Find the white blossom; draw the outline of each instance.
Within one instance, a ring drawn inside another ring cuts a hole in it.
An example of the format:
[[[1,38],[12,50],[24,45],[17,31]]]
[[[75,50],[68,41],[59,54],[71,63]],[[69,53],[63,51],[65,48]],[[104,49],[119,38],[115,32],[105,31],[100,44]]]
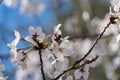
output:
[[[69,38],[68,36],[64,37],[62,37],[62,33],[60,29],[61,25],[62,24],[58,24],[54,29],[53,35],[51,36],[52,42],[49,44],[48,45],[48,47],[42,48],[41,47],[45,45],[47,45],[45,44],[50,42],[44,42],[45,38],[45,33],[42,32],[42,28],[40,27],[35,28],[31,26],[29,28],[30,35],[22,39],[31,44],[29,48],[28,46],[28,49],[24,48],[19,49],[16,47],[20,39],[21,39],[20,34],[18,31],[14,31],[16,37],[14,41],[7,45],[13,50],[13,58],[12,60],[14,64],[21,68],[26,70],[26,71],[29,76],[29,69],[30,71],[30,75],[32,72],[35,73],[34,70],[42,68],[41,66],[43,65],[43,69],[46,76],[52,79],[56,78],[59,75],[65,70],[67,70],[70,64],[69,63],[69,58],[72,58],[73,54],[74,56],[77,54],[74,54],[73,42],[69,41],[68,38]],[[74,72],[74,75],[75,79],[80,79],[81,77],[81,76],[86,80],[88,79],[89,75],[89,67],[93,67],[95,66],[92,62],[91,64],[87,64]],[[68,76],[66,80],[73,80],[73,78],[72,76]],[[27,75],[23,76],[23,75],[21,76],[25,78],[23,79],[27,79]],[[43,63],[42,64],[40,58],[42,58]],[[79,64],[85,63],[85,61],[81,61],[83,62]],[[59,78],[61,80],[64,75]],[[92,41],[88,41],[89,45],[91,42]],[[38,79],[34,79],[36,80],[40,80],[40,78]],[[25,71],[20,70],[23,72]],[[86,61],[88,60],[86,59],[85,59]],[[40,55],[41,53],[41,57]]]
[[[60,44],[55,41],[51,44],[50,48],[57,59],[62,60],[64,60],[64,57],[67,56],[71,56],[73,53],[73,46],[72,41],[71,43],[68,39],[68,37],[64,37],[66,38],[62,38]],[[68,45],[69,45],[69,46],[68,47]]]
[[[73,76],[69,75],[69,77],[68,75],[66,80],[73,80]]]
[[[80,79],[82,75],[84,79],[85,80],[87,80],[89,76],[89,67],[90,66],[86,65],[85,66],[77,70],[76,69],[74,73],[75,79]]]
[[[5,65],[1,64],[0,63],[0,80],[7,80],[8,77],[4,77],[2,71],[5,70]],[[1,59],[0,62],[1,63]]]
[[[66,69],[67,69],[69,64],[68,65],[68,61],[69,60],[65,59],[62,61],[61,61],[57,59],[56,59],[51,63],[51,67],[53,67],[58,71],[62,71]]]
[[[9,46],[11,48],[10,53],[12,53],[15,57],[16,59],[17,55],[17,47],[16,47],[21,38],[20,33],[18,31],[14,30],[15,36],[16,38],[10,43],[6,45]]]
[[[54,40],[63,34],[62,33],[60,29],[59,28],[63,25],[59,24],[56,26],[55,26],[53,35],[52,36],[52,41],[56,41]]]
[[[33,68],[35,69],[31,68],[26,68],[28,69],[22,70],[20,69],[16,71],[16,80],[41,80],[42,78],[40,68]]]
[[[24,62],[26,61],[22,61],[18,59],[13,59],[12,61],[18,68],[22,69],[26,69],[27,67],[26,63]]]
[[[33,45],[37,45],[37,44],[33,39],[33,37],[37,39],[37,40],[41,40],[45,38],[45,33],[42,32],[42,28],[40,27],[35,28],[31,26],[29,27],[29,31],[31,35],[26,37],[25,40],[33,44]]]
[[[4,0],[4,4],[5,2],[6,6],[11,7],[16,7],[16,5],[21,1],[19,0]]]
[[[82,67],[78,68],[80,69],[75,70],[74,75],[75,79],[80,79],[82,77],[85,79],[83,80],[88,80],[89,76],[89,68],[91,67],[95,67],[95,63],[93,62],[88,64],[87,64]],[[85,61],[90,61],[92,59],[87,59],[78,64],[81,65],[85,63],[87,62]]]
[[[29,49],[24,51],[23,50],[19,50],[17,53],[17,54],[16,58],[12,58],[12,62],[17,66],[19,67],[17,68],[26,69],[28,67],[27,62],[29,58],[28,55],[30,51]]]
[[[23,0],[21,1],[20,10],[23,14],[24,13],[31,15],[35,14],[35,12],[39,12],[40,13],[45,9],[45,5],[43,3],[39,2],[36,0],[35,0],[32,2],[31,2],[27,0]]]

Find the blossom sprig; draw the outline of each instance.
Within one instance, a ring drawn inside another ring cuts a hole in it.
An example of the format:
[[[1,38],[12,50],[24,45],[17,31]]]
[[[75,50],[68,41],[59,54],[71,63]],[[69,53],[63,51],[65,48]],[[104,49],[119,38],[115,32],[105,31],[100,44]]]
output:
[[[30,35],[24,38],[21,37],[19,32],[15,30],[14,30],[16,38],[10,43],[8,45],[11,49],[11,51],[10,51],[14,57],[13,62],[24,69],[29,68],[33,68],[40,67],[41,72],[43,80],[46,80],[46,76],[53,80],[57,80],[63,76],[64,76],[64,74],[72,70],[75,70],[74,76],[76,79],[81,78],[82,75],[84,79],[87,80],[89,75],[89,67],[98,59],[99,55],[93,55],[96,57],[88,58],[87,58],[90,54],[93,49],[98,42],[101,37],[102,37],[106,30],[112,22],[111,19],[110,21],[106,27],[105,27],[103,31],[98,37],[93,45],[83,57],[83,58],[80,59],[75,61],[74,62],[71,66],[69,63],[69,57],[71,57],[77,55],[74,50],[73,46],[73,42],[69,40],[69,36],[63,37],[62,36],[62,31],[60,30],[61,24],[57,24],[59,25],[55,26],[54,31],[50,36],[46,38],[46,37],[45,33],[42,32],[42,28],[40,27],[35,28],[31,26],[29,28]],[[20,49],[16,47],[19,42],[19,41],[23,40],[29,43],[31,45],[25,49],[23,48]],[[37,56],[38,59],[34,61],[34,55]],[[73,79],[71,75],[70,77],[66,78],[68,79],[70,78],[71,80]],[[51,36],[51,41],[48,41],[47,38],[50,38]],[[78,74],[79,76],[79,77],[77,76]],[[79,72],[82,71],[84,72]]]
[[[75,66],[85,60],[86,58],[92,51],[95,46],[101,38],[107,29],[110,25],[110,24],[114,24],[112,22],[114,20],[113,18],[111,22],[111,19],[110,20],[110,21],[107,25],[99,36],[98,36],[93,45],[83,57],[84,58],[82,58],[79,60],[75,61],[75,62],[72,66],[67,69],[68,70],[63,71],[63,73],[62,73],[52,80],[56,80],[67,72],[71,70],[76,69]],[[97,55],[93,60],[90,61],[90,63],[94,62],[98,57]],[[83,67],[85,64],[87,63],[83,64]],[[76,68],[82,67],[80,66]],[[87,78],[85,79],[87,80]],[[88,63],[89,63],[89,62],[88,61]]]

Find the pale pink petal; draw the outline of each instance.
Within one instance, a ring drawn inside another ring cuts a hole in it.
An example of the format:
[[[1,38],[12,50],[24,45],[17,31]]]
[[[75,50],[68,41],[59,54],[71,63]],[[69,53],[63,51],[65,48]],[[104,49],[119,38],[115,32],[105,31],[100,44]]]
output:
[[[69,75],[69,77],[68,75],[66,80],[73,80],[73,76]]]
[[[116,40],[117,44],[120,40],[120,33],[118,36],[117,34]]]
[[[75,79],[80,79],[82,75],[82,74],[79,69],[77,70],[75,70],[74,75]]]

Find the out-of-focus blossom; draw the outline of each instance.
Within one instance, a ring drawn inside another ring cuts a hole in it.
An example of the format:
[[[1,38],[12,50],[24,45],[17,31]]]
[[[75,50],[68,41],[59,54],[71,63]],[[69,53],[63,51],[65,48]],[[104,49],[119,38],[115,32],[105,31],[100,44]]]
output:
[[[104,28],[109,23],[109,16],[107,14],[106,17],[104,19],[95,18],[91,22],[92,29],[95,29],[96,32],[94,32],[100,34],[103,31]],[[117,25],[111,24],[110,27],[106,30],[106,32],[104,33],[104,36],[115,35],[118,34],[117,30],[118,30]],[[92,30],[93,31],[93,30]],[[92,33],[93,33],[93,32]]]
[[[16,8],[19,3],[19,8],[22,13],[25,13],[31,15],[35,14],[37,12],[41,13],[45,8],[45,5],[39,1],[37,0],[31,0],[33,1],[27,0],[4,0],[5,5],[9,7]]]
[[[32,69],[28,68],[30,69],[23,70],[19,69],[16,73],[16,79],[19,80],[41,80],[42,78],[40,68],[35,68],[37,69],[30,68]]]
[[[118,36],[117,34],[116,40],[117,44],[120,40],[120,33]]]
[[[120,61],[119,63],[120,60],[120,57],[118,56],[119,57],[115,57],[113,60],[113,64],[117,69],[120,65]]]
[[[5,65],[0,64],[0,80],[7,80],[8,77],[4,77],[2,71],[5,70]],[[1,59],[0,62],[1,64]]]
[[[76,25],[79,24],[79,17],[78,16],[74,14],[73,16],[68,18],[65,23],[64,26],[65,31],[69,33],[76,33],[81,32],[81,29],[79,29],[80,25]]]
[[[118,43],[115,43],[118,41],[119,42],[117,38],[117,40],[116,42],[115,37],[113,37],[110,42],[108,47],[109,47],[112,52],[113,54],[113,52],[117,52],[119,50],[119,46]]]
[[[6,6],[14,8],[15,6],[16,8],[16,5],[21,1],[19,0],[4,0],[4,2],[6,5]]]
[[[86,12],[83,12],[82,16],[85,21],[89,21],[90,19],[90,14],[89,13],[85,11]]]
[[[115,67],[112,65],[114,64],[108,63],[105,65],[105,70],[107,79],[113,80],[117,80],[117,75],[115,73]]]
[[[75,40],[73,43],[75,44],[73,44],[75,49],[76,49],[75,53],[81,56],[84,56],[84,53],[85,55],[90,48],[92,43],[90,39],[83,39],[85,40],[77,39],[79,40]]]
[[[32,15],[36,12],[42,12],[43,11],[45,7],[44,4],[41,3],[36,0],[32,2],[31,2],[28,0],[22,0],[21,3],[20,8],[21,12],[26,13]]]

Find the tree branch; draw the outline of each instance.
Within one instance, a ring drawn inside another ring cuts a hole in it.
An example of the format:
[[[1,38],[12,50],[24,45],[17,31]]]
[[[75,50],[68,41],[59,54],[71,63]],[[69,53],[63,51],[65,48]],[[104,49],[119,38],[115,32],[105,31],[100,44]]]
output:
[[[43,68],[43,62],[42,58],[41,49],[39,49],[39,53],[41,66],[41,72],[43,80],[47,80],[45,78],[45,76]]]
[[[98,43],[99,39],[101,39],[101,38],[105,32],[108,27],[110,26],[111,22],[111,20],[107,25],[102,32],[97,38],[92,46],[88,51],[83,57],[84,58],[82,58],[74,63],[71,67],[64,71],[59,75],[55,78],[52,80],[56,80],[59,79],[62,75],[71,70],[80,68],[81,67],[86,65],[87,64],[94,62],[97,58],[93,60],[89,61],[91,62],[85,63],[77,67],[75,67],[75,66],[85,59],[91,52],[97,43]]]
[[[43,68],[43,62],[42,58],[41,49],[42,48],[39,42],[36,38],[32,37],[32,39],[37,43],[39,50],[38,48],[39,52],[39,55],[41,68],[41,72],[43,80],[47,80],[45,78],[45,74]]]
[[[57,80],[58,79],[64,74],[69,71],[81,68],[82,67],[95,61],[98,59],[98,56],[97,56],[91,60],[84,63],[79,66],[75,67],[76,66],[73,66],[64,71],[59,75],[55,78],[52,80]]]
[[[84,57],[74,63],[74,67],[77,63],[78,64],[86,58],[91,52],[95,46],[101,38],[105,32],[108,27],[110,26],[111,22],[111,20],[107,25],[99,36],[98,36],[93,45],[84,56]]]

